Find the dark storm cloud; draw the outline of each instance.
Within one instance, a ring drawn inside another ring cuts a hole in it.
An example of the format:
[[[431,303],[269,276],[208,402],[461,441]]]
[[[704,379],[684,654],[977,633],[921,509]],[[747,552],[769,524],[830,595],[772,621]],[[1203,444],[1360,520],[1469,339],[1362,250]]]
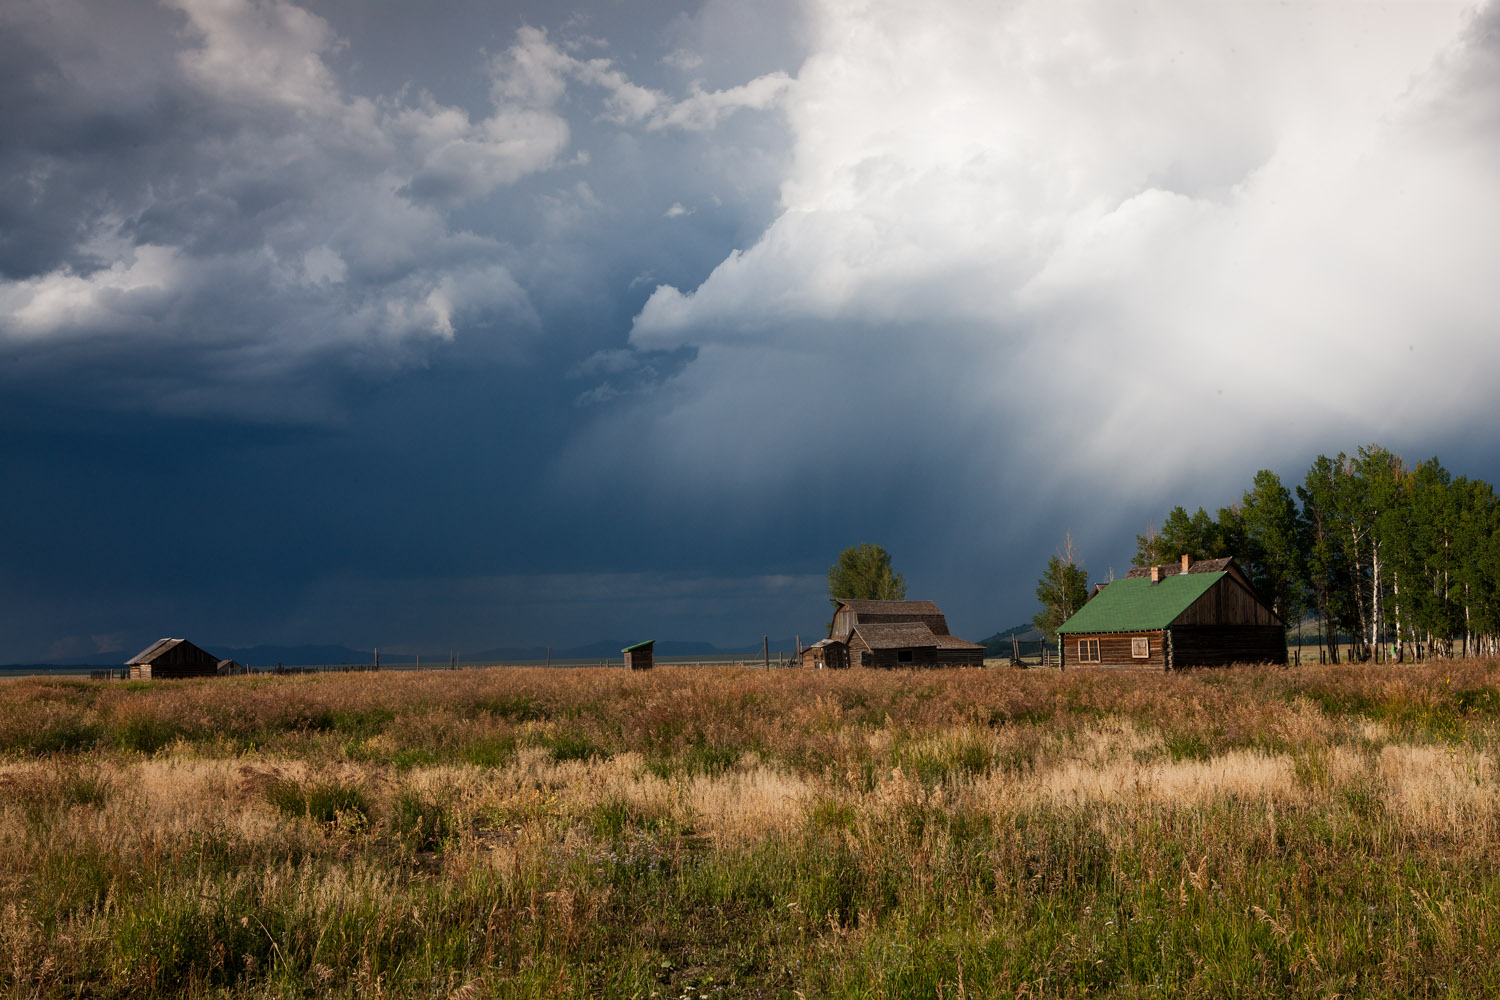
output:
[[[0,380],[8,402],[0,416],[8,480],[33,484],[4,498],[6,521],[29,526],[0,551],[0,583],[13,597],[3,628],[20,656],[134,630],[201,628],[230,641],[309,634],[361,642],[371,610],[329,597],[334,578],[390,595],[430,578],[580,572],[631,564],[607,531],[580,531],[556,502],[514,484],[545,469],[580,419],[579,394],[609,392],[587,360],[596,350],[622,348],[629,318],[650,291],[643,273],[685,283],[769,218],[780,134],[769,120],[794,65],[784,30],[761,31],[770,52],[737,51],[748,76],[682,71],[667,56],[735,47],[701,19],[714,5],[661,6],[648,18],[606,4],[585,13],[461,3],[412,22],[408,8],[184,0],[160,4],[15,3],[0,18]],[[635,391],[681,367],[681,352],[663,352],[657,365],[633,363],[623,391]],[[166,565],[180,559],[215,568],[213,586],[189,585]],[[663,216],[678,199],[695,205],[691,226]],[[510,639],[477,622],[475,643]],[[344,609],[321,622],[301,608]]]
[[[710,129],[738,108],[768,108],[785,88],[785,74],[773,74],[721,92],[694,88],[680,99],[633,82],[608,57],[572,55],[542,29],[522,26],[505,49],[480,63],[476,109],[442,103],[420,90],[370,96],[349,92],[331,62],[343,45],[332,25],[305,9],[286,3],[180,1],[165,8],[138,3],[130,16],[91,18],[84,8],[63,4],[12,5],[7,14],[5,144],[0,150],[7,232],[0,296],[0,346],[34,370],[58,355],[65,378],[81,343],[130,378],[169,383],[148,396],[175,413],[201,406],[201,387],[260,382],[260,397],[279,409],[271,380],[302,377],[310,366],[329,364],[377,369],[409,363],[461,331],[512,341],[533,339],[541,322],[517,276],[518,246],[541,236],[554,220],[544,211],[516,229],[475,228],[488,198],[532,175],[577,172],[589,155],[565,159],[574,135],[563,106],[570,87],[581,91],[568,105],[592,118],[645,131]],[[599,204],[584,181],[572,186],[585,207]]]
[[[917,594],[938,599],[972,638],[1029,614],[1035,570],[1070,527],[1097,575],[1128,560],[1131,536],[1171,503],[1228,503],[1260,464],[1297,476],[1311,454],[1374,439],[1424,455],[1494,420],[1491,262],[1496,257],[1496,6],[1443,3],[1381,7],[1022,2],[999,9],[913,0],[556,5],[288,3],[230,0],[98,5],[26,0],[0,12],[0,422],[10,474],[34,487],[5,495],[0,515],[36,530],[0,550],[0,586],[19,598],[3,628],[33,649],[182,620],[236,643],[314,639],[369,644],[587,642],[606,629],[729,641],[819,626],[818,577],[845,544],[886,543]],[[160,553],[202,554],[225,582],[207,593],[174,577]]]

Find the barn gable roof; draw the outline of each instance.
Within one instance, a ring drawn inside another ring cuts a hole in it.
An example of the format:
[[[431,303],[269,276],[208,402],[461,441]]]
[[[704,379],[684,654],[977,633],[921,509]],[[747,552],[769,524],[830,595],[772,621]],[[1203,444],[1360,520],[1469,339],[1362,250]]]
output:
[[[1057,630],[1061,634],[1150,630],[1166,628],[1214,585],[1228,574],[1222,570],[1164,576],[1159,583],[1153,584],[1148,576],[1128,575],[1111,583],[1085,604]]]
[[[838,603],[860,614],[884,615],[905,614],[923,616],[943,615],[936,604],[930,601],[904,601],[853,599],[845,599],[839,598]]]
[[[854,633],[872,650],[881,649],[935,647],[938,645],[938,637],[923,623],[891,623],[889,624],[861,624],[854,627]]]
[[[142,665],[152,663],[161,655],[186,641],[180,638],[163,638],[155,642],[126,662],[126,665]]]

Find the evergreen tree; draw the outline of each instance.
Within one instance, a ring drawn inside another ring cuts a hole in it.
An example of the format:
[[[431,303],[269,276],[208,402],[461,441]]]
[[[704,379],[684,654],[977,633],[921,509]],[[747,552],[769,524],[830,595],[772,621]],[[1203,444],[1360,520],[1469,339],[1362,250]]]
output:
[[[1184,553],[1196,559],[1211,558],[1229,553],[1219,551],[1225,546],[1225,530],[1201,507],[1190,516],[1183,506],[1176,506],[1169,512],[1160,529],[1148,526],[1146,534],[1137,536],[1137,552],[1133,560],[1134,566],[1147,566],[1176,562]]]
[[[1305,532],[1294,498],[1273,471],[1261,470],[1255,476],[1251,490],[1244,493],[1238,515],[1241,533],[1236,559],[1282,621],[1290,625],[1295,615],[1299,620],[1305,606]]]

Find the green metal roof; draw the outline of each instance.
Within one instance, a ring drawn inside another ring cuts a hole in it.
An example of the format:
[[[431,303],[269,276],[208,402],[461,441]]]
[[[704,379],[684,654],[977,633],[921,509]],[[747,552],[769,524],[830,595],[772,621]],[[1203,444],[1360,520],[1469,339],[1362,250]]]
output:
[[[1227,573],[1191,573],[1167,576],[1154,586],[1149,578],[1127,578],[1115,580],[1058,628],[1059,633],[1118,632],[1161,629],[1169,625]]]
[[[655,640],[651,639],[652,640],[647,640],[622,648],[621,652],[630,652],[645,648],[654,644]]]

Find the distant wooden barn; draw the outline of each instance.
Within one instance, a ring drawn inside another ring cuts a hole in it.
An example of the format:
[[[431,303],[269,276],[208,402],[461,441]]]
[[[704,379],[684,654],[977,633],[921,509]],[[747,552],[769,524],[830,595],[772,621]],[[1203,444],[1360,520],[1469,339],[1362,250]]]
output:
[[[802,653],[801,666],[813,669],[844,669],[850,667],[849,649],[846,643],[835,639],[823,639],[805,648]]]
[[[625,668],[632,670],[645,670],[654,668],[654,640],[648,640],[626,647],[622,650]]]
[[[879,667],[920,667],[983,666],[984,646],[951,636],[944,613],[931,601],[891,601],[840,599],[829,638],[847,645],[848,662],[852,665]]]
[[[231,658],[218,661],[216,673],[220,676],[241,675],[248,673],[248,668],[241,664]]]
[[[162,638],[126,662],[132,679],[174,679],[196,677],[215,677],[219,672],[219,658],[203,650],[187,640],[178,638]]]
[[[1062,666],[1161,670],[1245,662],[1286,663],[1285,626],[1253,588],[1243,571],[1228,558],[1194,562],[1186,555],[1180,564],[1134,568],[1123,578],[1106,585],[1058,629]]]

